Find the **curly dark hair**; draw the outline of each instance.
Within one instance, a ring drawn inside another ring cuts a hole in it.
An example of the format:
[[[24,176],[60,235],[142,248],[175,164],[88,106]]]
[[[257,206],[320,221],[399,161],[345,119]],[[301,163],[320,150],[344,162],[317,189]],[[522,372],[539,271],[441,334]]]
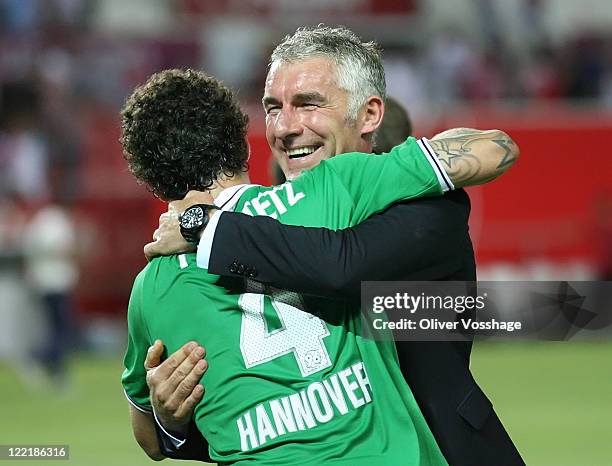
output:
[[[218,80],[199,71],[172,69],[154,74],[129,97],[121,112],[121,135],[120,139],[130,171],[158,197],[164,200],[182,199],[189,190],[206,190],[221,174],[232,176],[248,169],[248,145],[246,139],[248,118],[241,110],[232,92]]]

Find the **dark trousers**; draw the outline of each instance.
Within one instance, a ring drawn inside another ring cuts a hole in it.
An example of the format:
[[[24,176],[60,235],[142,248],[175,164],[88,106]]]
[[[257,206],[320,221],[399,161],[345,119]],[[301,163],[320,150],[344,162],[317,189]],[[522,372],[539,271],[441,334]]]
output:
[[[39,358],[51,375],[59,377],[63,376],[65,372],[65,362],[67,353],[71,343],[72,314],[71,301],[69,293],[44,293],[41,297],[43,306],[43,310],[46,317],[48,328],[47,339],[40,351]]]

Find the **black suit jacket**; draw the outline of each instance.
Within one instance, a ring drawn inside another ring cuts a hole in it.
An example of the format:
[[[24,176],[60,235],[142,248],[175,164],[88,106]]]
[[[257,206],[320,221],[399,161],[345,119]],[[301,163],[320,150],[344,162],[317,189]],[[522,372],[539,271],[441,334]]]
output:
[[[218,224],[210,258],[209,271],[215,274],[238,277],[246,276],[276,287],[321,296],[359,300],[361,280],[476,280],[474,257],[467,224],[470,207],[468,195],[461,189],[439,198],[429,198],[398,204],[352,228],[335,232],[328,229],[286,226],[268,217],[254,217],[233,213],[223,213]],[[516,466],[524,463],[485,395],[475,382],[469,370],[471,342],[396,342],[402,371],[443,453],[451,466]],[[164,451],[174,457],[192,458],[207,459],[203,454],[193,454],[202,448],[201,440],[191,437],[184,448],[186,453]]]

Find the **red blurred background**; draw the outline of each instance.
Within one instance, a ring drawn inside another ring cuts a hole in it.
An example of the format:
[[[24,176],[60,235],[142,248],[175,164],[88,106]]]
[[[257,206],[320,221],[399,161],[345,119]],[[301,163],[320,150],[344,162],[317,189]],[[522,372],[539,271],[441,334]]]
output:
[[[605,141],[612,140],[612,115],[557,105],[542,107],[528,105],[519,109],[503,112],[495,109],[476,106],[449,115],[437,123],[434,130],[423,134],[417,125],[416,135],[433,135],[437,130],[466,125],[481,128],[502,128],[512,136],[521,148],[521,159],[503,178],[485,186],[469,189],[472,205],[471,228],[479,269],[487,270],[501,263],[514,266],[518,274],[514,278],[529,276],[529,267],[535,263],[548,265],[548,272],[563,278],[587,278],[606,273],[610,264],[611,231],[610,227],[612,188],[612,160]],[[141,251],[157,224],[157,217],[166,209],[165,204],[148,196],[119,198],[110,194],[129,190],[134,183],[126,169],[118,145],[107,146],[106,141],[118,139],[118,129],[113,115],[105,122],[96,121],[96,130],[88,133],[96,136],[90,141],[85,172],[87,191],[109,190],[108,198],[94,197],[80,201],[81,208],[87,212],[88,221],[95,223],[98,231],[94,255],[84,264],[80,290],[82,308],[99,311],[122,309],[135,272],[145,264]],[[269,151],[261,125],[254,124],[249,137],[253,153],[250,163],[251,178],[254,183],[270,184]],[[112,189],[100,179],[101,172],[108,181],[113,178]],[[115,154],[109,158],[108,150]]]

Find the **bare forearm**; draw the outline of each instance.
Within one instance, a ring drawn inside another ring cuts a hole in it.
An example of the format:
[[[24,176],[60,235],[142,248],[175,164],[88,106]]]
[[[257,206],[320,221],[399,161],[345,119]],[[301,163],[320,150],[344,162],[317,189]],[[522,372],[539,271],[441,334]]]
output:
[[[150,458],[156,461],[161,461],[166,457],[161,453],[156,435],[153,416],[150,414],[139,411],[131,405],[130,407],[130,414],[133,433],[136,440],[139,445]]]
[[[467,128],[456,128],[439,133],[430,140],[430,144],[456,187],[460,187],[483,184],[498,177],[509,169],[516,161],[520,152],[518,146],[505,132],[498,130],[488,130],[484,131]]]

